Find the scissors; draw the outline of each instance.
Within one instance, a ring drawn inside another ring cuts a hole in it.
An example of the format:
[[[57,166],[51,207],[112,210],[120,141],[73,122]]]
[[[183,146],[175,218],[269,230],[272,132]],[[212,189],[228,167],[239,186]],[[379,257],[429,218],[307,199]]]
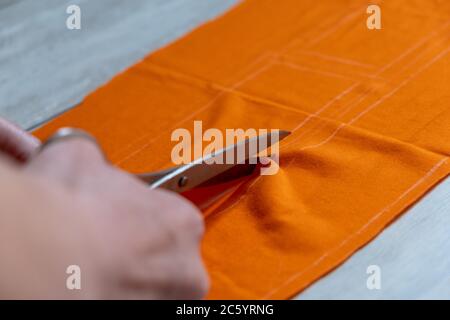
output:
[[[274,136],[273,131],[254,137],[248,138],[214,153],[180,166],[161,171],[134,175],[148,185],[150,189],[161,188],[166,189],[178,193],[188,191],[196,187],[241,177],[252,172],[257,164],[261,162],[257,155],[288,136],[291,132],[282,130],[276,130],[278,137]],[[55,142],[73,138],[83,138],[88,139],[98,145],[95,138],[83,130],[71,128],[61,128],[56,133],[43,143],[42,149]],[[233,155],[234,161],[227,161],[229,155]],[[239,160],[236,156],[241,152]],[[256,148],[249,147],[253,145],[258,147]]]

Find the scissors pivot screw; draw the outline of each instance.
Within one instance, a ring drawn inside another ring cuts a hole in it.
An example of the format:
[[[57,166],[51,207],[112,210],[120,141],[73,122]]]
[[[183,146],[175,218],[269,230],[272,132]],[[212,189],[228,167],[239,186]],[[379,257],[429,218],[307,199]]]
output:
[[[188,178],[185,176],[184,176],[180,178],[178,183],[179,187],[183,187],[187,185],[188,181]]]

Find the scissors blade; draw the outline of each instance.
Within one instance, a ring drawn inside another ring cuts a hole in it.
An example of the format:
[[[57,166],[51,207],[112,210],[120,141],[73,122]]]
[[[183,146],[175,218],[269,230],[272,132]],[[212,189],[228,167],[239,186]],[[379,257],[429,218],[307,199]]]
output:
[[[180,193],[191,189],[231,169],[237,165],[245,163],[251,158],[256,159],[255,156],[288,136],[291,132],[279,130],[276,135],[272,132],[255,137],[249,138],[202,158],[197,159],[191,163],[172,169],[165,175],[150,184],[150,188],[163,188]]]

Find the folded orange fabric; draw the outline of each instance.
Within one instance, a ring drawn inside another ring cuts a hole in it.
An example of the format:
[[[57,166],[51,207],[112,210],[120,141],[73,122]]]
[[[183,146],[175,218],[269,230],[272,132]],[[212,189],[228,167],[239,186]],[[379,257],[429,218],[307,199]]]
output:
[[[135,173],[169,167],[171,150],[174,145],[170,140],[171,130],[182,127],[192,129],[194,120],[202,120],[204,128],[277,128],[290,130],[294,133],[281,143],[281,170],[277,175],[254,177],[243,182],[206,215],[206,233],[203,243],[203,254],[213,284],[208,298],[289,298],[338,265],[377,234],[399,214],[450,172],[450,91],[450,1],[378,1],[382,14],[382,30],[369,30],[366,26],[368,0],[325,1],[301,0],[249,0],[243,2],[224,16],[201,27],[179,41],[151,55],[87,97],[83,103],[36,131],[38,137],[46,137],[62,126],[76,126],[87,130],[98,138],[111,160],[117,165]]]

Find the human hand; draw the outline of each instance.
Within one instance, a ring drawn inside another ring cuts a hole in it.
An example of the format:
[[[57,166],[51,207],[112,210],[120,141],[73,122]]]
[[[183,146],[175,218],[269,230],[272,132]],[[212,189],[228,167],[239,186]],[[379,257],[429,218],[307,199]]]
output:
[[[4,297],[10,292],[17,297],[92,298],[196,299],[205,296],[207,288],[207,276],[200,257],[199,246],[203,230],[203,220],[196,208],[179,196],[162,190],[150,190],[138,180],[108,164],[95,144],[86,139],[74,138],[51,144],[20,168],[14,168],[5,174],[20,185],[5,192],[3,183],[0,184],[0,201],[6,204],[9,214],[0,224],[0,242],[20,243],[13,249],[0,245],[0,253],[2,257],[22,255],[24,265],[32,266],[31,270],[24,269],[24,275],[0,281]],[[65,288],[66,267],[75,264],[81,267],[82,290],[73,292]],[[1,269],[16,273],[17,269],[14,264],[4,262]]]

